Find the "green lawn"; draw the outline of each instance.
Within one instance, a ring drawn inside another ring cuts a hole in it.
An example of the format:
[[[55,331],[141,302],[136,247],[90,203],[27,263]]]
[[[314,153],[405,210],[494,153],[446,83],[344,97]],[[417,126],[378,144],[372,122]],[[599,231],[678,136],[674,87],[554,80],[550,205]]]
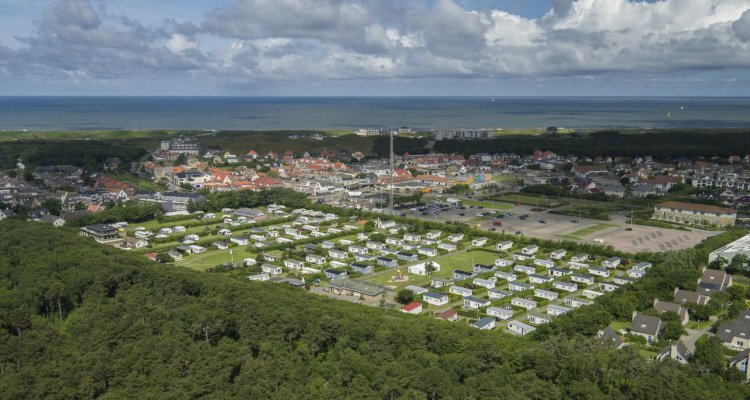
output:
[[[258,255],[247,250],[247,247],[234,247],[236,248],[225,250],[218,250],[214,249],[202,254],[195,254],[184,257],[183,259],[174,263],[176,265],[200,271],[204,271],[209,268],[216,267],[218,264],[230,262],[231,258],[229,253],[232,249],[235,263],[241,263],[244,258],[256,258]]]
[[[161,130],[157,131],[148,131],[95,130],[91,131],[41,131],[37,132],[9,131],[3,132],[0,136],[0,141],[7,141],[25,139],[40,139],[63,140],[80,140],[84,139],[91,140],[111,140],[116,139],[120,140],[127,139],[158,139],[178,136],[182,132]]]
[[[495,137],[504,136],[513,136],[528,135],[533,136],[546,134],[546,128],[529,128],[525,129],[495,129]],[[562,134],[568,134],[576,132],[575,130],[571,129],[562,128],[558,128],[557,135]]]
[[[578,239],[592,234],[612,227],[617,227],[613,224],[608,224],[600,223],[563,235],[561,235],[567,238]]]
[[[476,251],[470,252],[462,251],[458,251],[434,258],[433,261],[441,265],[441,270],[433,273],[429,276],[422,276],[412,275],[407,273],[407,267],[416,263],[404,264],[397,269],[410,279],[406,281],[391,282],[392,276],[396,275],[395,269],[389,269],[361,278],[365,281],[382,285],[391,286],[395,286],[399,288],[409,285],[423,286],[429,284],[431,278],[436,277],[446,278],[452,275],[453,270],[458,269],[471,271],[473,263],[493,264],[495,259],[499,257],[497,254],[484,251]]]
[[[555,199],[551,199],[546,197],[529,195],[523,194],[509,194],[502,196],[496,197],[495,200],[510,203],[518,203],[526,205],[550,208],[558,207],[566,203],[562,201]]]
[[[112,173],[106,175],[121,182],[129,183],[140,190],[151,191],[164,191],[165,188],[148,179],[143,178],[135,175],[131,173]]]
[[[497,174],[493,176],[493,181],[496,182],[511,182],[515,180],[517,178],[513,175],[505,174]]]
[[[622,330],[630,328],[630,324],[629,322],[619,321],[613,321],[609,326],[614,330],[617,332],[621,332]]]
[[[485,208],[489,208],[499,210],[506,210],[514,208],[509,204],[501,202],[482,201],[474,200],[462,200],[462,204],[468,206],[481,206]]]

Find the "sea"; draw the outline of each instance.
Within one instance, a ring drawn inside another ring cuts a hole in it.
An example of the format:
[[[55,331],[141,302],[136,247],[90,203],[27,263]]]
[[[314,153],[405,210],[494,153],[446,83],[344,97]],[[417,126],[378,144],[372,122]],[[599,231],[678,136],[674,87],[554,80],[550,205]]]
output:
[[[381,127],[408,127],[419,130],[465,128],[531,129],[549,127],[588,129],[632,128],[639,129],[670,128],[717,128],[750,127],[750,97],[428,97],[0,97],[0,131],[105,130],[141,130],[164,129],[187,130],[346,130]]]

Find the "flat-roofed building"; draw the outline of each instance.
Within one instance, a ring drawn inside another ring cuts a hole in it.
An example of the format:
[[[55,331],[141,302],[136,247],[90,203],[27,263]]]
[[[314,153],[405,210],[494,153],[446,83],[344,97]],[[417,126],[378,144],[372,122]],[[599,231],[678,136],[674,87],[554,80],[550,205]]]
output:
[[[671,201],[662,203],[656,205],[652,219],[676,223],[703,226],[726,227],[735,225],[737,214],[734,209],[709,205],[678,202]]]

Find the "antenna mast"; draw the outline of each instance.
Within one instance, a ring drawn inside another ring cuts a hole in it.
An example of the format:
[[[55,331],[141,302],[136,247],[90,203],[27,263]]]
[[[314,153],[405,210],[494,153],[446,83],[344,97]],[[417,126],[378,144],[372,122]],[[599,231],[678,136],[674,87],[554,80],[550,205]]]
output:
[[[390,170],[391,174],[390,181],[389,206],[389,213],[391,216],[394,215],[394,176],[395,172],[394,165],[394,133],[392,129],[390,132]]]

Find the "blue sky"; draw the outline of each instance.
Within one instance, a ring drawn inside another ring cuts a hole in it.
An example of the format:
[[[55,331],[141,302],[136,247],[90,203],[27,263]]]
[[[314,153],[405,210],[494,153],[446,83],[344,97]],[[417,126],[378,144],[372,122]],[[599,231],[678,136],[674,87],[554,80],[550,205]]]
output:
[[[0,95],[486,95],[490,96],[549,95],[627,95],[734,96],[750,94],[750,0],[412,0],[214,0],[0,0]]]

